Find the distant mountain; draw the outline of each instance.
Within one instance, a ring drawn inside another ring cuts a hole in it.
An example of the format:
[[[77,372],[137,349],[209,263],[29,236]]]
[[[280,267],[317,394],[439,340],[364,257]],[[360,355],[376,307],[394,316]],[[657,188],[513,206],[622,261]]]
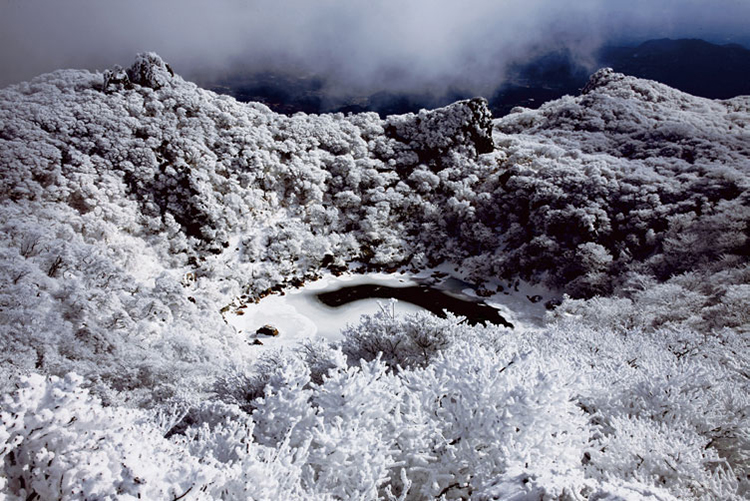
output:
[[[679,40],[662,39],[648,41],[636,47],[606,47],[600,53],[599,59],[603,66],[611,66],[615,71],[660,82],[694,95],[716,99],[725,99],[737,96],[750,94],[750,50],[736,44],[716,45],[699,39],[683,39]]]
[[[736,44],[716,45],[702,40],[690,39],[673,40],[669,39],[647,41],[635,47],[611,46],[602,47],[597,56],[597,67],[612,67],[616,72],[656,81],[697,96],[715,99],[723,99],[750,94],[750,50]],[[558,51],[546,54],[525,64],[511,68],[509,80],[501,86],[490,100],[490,106],[495,116],[505,116],[515,105],[535,109],[545,102],[568,94],[576,96],[588,80],[589,69],[576,62],[569,51]]]
[[[647,41],[637,46],[607,46],[602,48],[593,67],[582,65],[568,50],[552,51],[522,64],[517,64],[509,68],[507,80],[498,84],[496,91],[488,98],[491,110],[496,117],[505,116],[515,107],[520,106],[535,109],[545,102],[567,95],[577,95],[586,83],[590,74],[599,67],[612,67],[615,71],[633,76],[657,81],[697,96],[718,99],[750,94],[750,50],[736,44],[718,45],[695,39],[663,39]],[[248,75],[231,75],[220,81],[207,85],[212,91],[230,95],[243,102],[260,101],[276,112],[290,114],[301,111],[308,113],[353,112],[375,111],[383,116],[436,108],[458,100],[473,97],[469,91],[453,90],[440,96],[420,92],[403,93],[383,91],[363,96],[336,96],[327,91],[325,78],[318,76],[298,76],[267,72]]]
[[[222,94],[227,94],[242,102],[259,102],[265,104],[275,112],[290,115],[299,112],[314,114],[339,112],[348,113],[376,112],[383,117],[389,115],[415,112],[421,109],[434,109],[464,99],[473,97],[472,93],[453,90],[437,97],[431,93],[378,91],[370,95],[356,96],[343,96],[332,93],[325,88],[326,80],[318,76],[297,76],[269,71],[248,75],[231,75],[215,83],[206,85],[210,90]]]
[[[297,112],[318,113],[322,112],[325,95],[323,89],[325,82],[322,78],[314,76],[294,76],[271,72],[262,72],[246,75],[239,74],[230,76],[209,87],[214,91],[221,94],[227,94],[242,102],[260,102],[268,106],[277,113],[292,114]]]

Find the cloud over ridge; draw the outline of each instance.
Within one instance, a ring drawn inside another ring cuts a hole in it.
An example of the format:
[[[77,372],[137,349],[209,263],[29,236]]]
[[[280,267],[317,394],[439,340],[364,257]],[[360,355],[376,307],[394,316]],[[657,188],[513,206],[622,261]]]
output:
[[[444,90],[453,85],[481,92],[498,81],[506,65],[547,49],[568,48],[583,61],[604,41],[612,38],[682,36],[730,37],[746,32],[740,20],[750,19],[750,4],[729,0],[714,2],[665,0],[657,2],[638,0],[631,2],[525,0],[454,2],[443,0],[348,2],[338,0],[273,2],[261,0],[219,0],[208,3],[197,0],[121,1],[101,0],[30,0],[0,3],[0,87],[31,78],[37,74],[65,67],[104,69],[116,63],[129,64],[135,52],[156,51],[188,78],[219,74],[238,65],[255,68],[322,73],[345,87],[356,89],[386,88],[391,90],[428,89]]]

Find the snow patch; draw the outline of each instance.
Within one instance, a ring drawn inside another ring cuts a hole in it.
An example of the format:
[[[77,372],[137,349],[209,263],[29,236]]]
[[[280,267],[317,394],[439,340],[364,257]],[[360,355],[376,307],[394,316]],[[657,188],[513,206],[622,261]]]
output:
[[[226,314],[226,321],[234,327],[239,335],[247,336],[248,340],[258,339],[266,346],[277,348],[297,345],[301,341],[308,338],[321,337],[331,341],[341,341],[341,330],[348,324],[356,324],[362,314],[374,314],[388,300],[378,299],[359,300],[336,308],[329,307],[320,302],[316,296],[320,293],[345,287],[372,283],[393,287],[407,287],[419,283],[413,279],[405,276],[380,273],[360,274],[346,274],[339,276],[327,275],[298,289],[292,289],[285,291],[284,295],[271,295],[264,298],[258,303],[251,303]],[[401,315],[425,310],[417,306],[403,301],[396,304],[396,313]],[[256,336],[256,331],[265,324],[275,326],[279,331],[279,337]]]

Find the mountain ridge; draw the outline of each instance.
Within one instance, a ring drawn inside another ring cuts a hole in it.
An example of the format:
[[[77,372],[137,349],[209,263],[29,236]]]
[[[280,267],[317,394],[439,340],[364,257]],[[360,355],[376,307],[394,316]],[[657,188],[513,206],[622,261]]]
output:
[[[493,119],[486,99],[472,99],[434,110],[380,118],[376,113],[281,116],[260,103],[241,103],[186,82],[155,54],[146,53],[127,69],[116,67],[104,73],[61,70],[0,91],[0,380],[7,395],[0,413],[0,494],[14,501],[31,498],[173,499],[194,494],[202,499],[395,499],[412,500],[445,496],[485,498],[637,497],[741,500],[750,491],[748,449],[747,379],[750,285],[750,96],[720,101],[696,97],[655,82],[600,69],[583,92]],[[263,353],[223,320],[226,310],[335,270],[424,270],[443,263],[474,284],[527,281],[564,294],[543,325],[469,326],[460,317],[423,314],[401,317],[385,308],[344,329],[340,345],[313,338],[295,349]]]

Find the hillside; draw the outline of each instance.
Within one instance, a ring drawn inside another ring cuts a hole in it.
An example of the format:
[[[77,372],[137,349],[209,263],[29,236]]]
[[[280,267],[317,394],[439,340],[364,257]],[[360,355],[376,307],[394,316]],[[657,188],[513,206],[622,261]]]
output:
[[[748,359],[750,284],[750,97],[713,101],[604,69],[592,76],[582,93],[493,120],[485,100],[475,98],[430,111],[380,118],[376,113],[280,116],[259,103],[244,104],[186,82],[155,54],[141,54],[130,68],[97,73],[64,69],[0,91],[0,343],[0,372],[9,396],[2,408],[0,493],[8,498],[187,499],[511,499],[744,499],[750,492],[750,417]],[[314,339],[299,348],[263,356],[223,320],[222,312],[237,301],[252,301],[335,270],[421,270],[448,263],[476,285],[521,279],[567,294],[541,327],[467,326],[457,317],[371,315],[347,329],[339,346]]]

